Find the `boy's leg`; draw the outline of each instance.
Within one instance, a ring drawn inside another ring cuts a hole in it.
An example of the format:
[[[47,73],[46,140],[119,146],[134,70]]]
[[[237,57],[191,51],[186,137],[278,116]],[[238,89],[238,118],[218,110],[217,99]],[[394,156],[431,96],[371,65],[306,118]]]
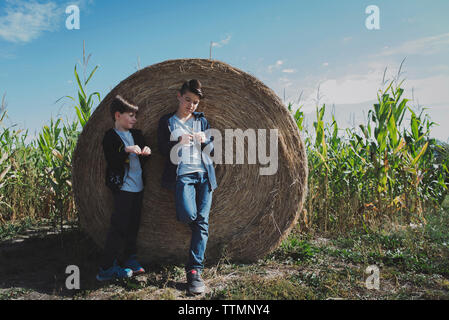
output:
[[[119,251],[124,242],[125,242],[128,223],[128,212],[133,200],[132,193],[124,191],[118,191],[113,193],[114,203],[114,208],[111,217],[111,221],[104,249],[104,253],[101,265],[103,269],[109,268],[113,263],[114,259],[116,259]]]
[[[209,232],[208,234],[209,224],[209,216],[212,200],[212,191],[210,190],[208,178],[206,173],[199,173],[199,180],[195,187],[196,195],[197,218],[191,223],[189,225],[192,231],[191,241],[189,255],[189,261],[186,267],[186,271],[193,269],[197,269],[200,273],[204,267],[203,263]]]
[[[184,223],[189,224],[195,220],[197,215],[195,183],[198,181],[197,175],[194,173],[183,175],[178,177],[176,182],[175,199],[176,212],[177,220]]]
[[[137,193],[133,193],[132,199],[133,197],[132,203],[129,209],[129,217],[126,235],[125,248],[124,253],[126,258],[137,253],[137,236],[140,225],[141,215],[143,196],[143,191]]]

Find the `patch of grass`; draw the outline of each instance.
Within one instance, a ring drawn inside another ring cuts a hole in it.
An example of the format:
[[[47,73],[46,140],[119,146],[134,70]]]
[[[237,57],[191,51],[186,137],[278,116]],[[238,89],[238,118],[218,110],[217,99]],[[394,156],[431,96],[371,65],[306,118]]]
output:
[[[182,281],[185,277],[185,272],[183,267],[172,265],[166,265],[162,266],[157,266],[149,267],[150,272],[146,273],[146,282],[140,285],[144,287],[147,286],[153,286],[159,288],[166,288],[168,284],[174,282],[178,281]]]
[[[426,217],[428,224],[403,228],[402,230],[393,232],[380,231],[362,234],[352,233],[350,238],[341,237],[331,241],[334,247],[330,247],[324,248],[327,254],[345,261],[357,264],[373,264],[389,266],[393,266],[402,271],[412,271],[420,273],[448,275],[449,267],[449,227],[449,214],[445,209],[435,214],[428,214]]]
[[[13,238],[17,236],[18,234],[22,233],[28,229],[32,227],[36,227],[37,226],[42,225],[42,221],[31,219],[33,218],[27,217],[19,221],[13,222],[9,222],[4,224],[0,224],[0,241],[8,240]]]
[[[427,238],[433,242],[439,243],[445,247],[449,247],[449,208],[445,209],[440,209],[439,213],[433,214],[428,216],[428,223],[425,227],[425,234]],[[448,203],[449,201],[449,197],[447,197]]]
[[[316,255],[320,250],[320,248],[313,246],[309,241],[305,240],[298,239],[297,235],[291,234],[287,239],[283,241],[278,249],[274,252],[268,256],[268,259],[274,259],[282,261],[289,263],[300,264],[312,261]]]
[[[341,259],[346,262],[350,262],[358,264],[361,263],[366,263],[367,261],[367,257],[365,256],[359,251],[358,250],[349,248],[350,249],[329,248],[325,248],[324,251],[327,255],[337,258]]]
[[[0,292],[0,300],[8,300],[20,298],[22,296],[32,291],[33,290],[22,288],[13,288],[9,289],[3,290]]]
[[[311,288],[308,287],[284,278],[277,278],[267,279],[255,275],[243,280],[234,281],[224,289],[218,290],[209,295],[208,298],[212,299],[249,300],[291,300],[316,299],[316,296]]]
[[[175,294],[174,289],[170,288],[165,288],[158,296],[157,298],[161,300],[174,300],[176,299],[176,295]]]
[[[449,211],[449,194],[447,194],[441,205],[441,207],[447,211]]]

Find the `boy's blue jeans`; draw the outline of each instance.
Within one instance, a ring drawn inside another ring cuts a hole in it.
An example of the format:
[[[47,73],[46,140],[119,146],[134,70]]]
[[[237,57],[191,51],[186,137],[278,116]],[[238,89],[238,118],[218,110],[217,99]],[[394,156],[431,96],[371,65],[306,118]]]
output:
[[[208,237],[209,221],[209,213],[212,201],[212,191],[209,185],[208,176],[206,172],[196,172],[188,174],[177,176],[175,193],[176,209],[176,213],[178,221],[188,224],[192,232],[189,253],[189,259],[185,270],[197,269],[200,273],[204,267],[203,263]]]

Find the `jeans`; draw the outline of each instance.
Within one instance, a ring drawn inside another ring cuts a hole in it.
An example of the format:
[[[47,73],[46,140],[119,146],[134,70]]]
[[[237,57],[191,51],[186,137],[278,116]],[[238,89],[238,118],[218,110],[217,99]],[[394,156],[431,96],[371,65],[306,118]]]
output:
[[[136,245],[137,236],[140,223],[143,195],[143,191],[139,192],[131,192],[119,190],[113,193],[114,205],[114,210],[111,216],[111,223],[106,240],[103,257],[101,263],[104,270],[112,266],[114,260],[117,259],[121,248],[124,247],[124,255],[126,258],[136,253],[137,250]]]
[[[177,177],[175,193],[176,209],[177,220],[184,223],[188,224],[191,230],[191,239],[189,253],[189,259],[185,270],[197,269],[200,273],[204,267],[203,263],[208,237],[209,223],[208,225],[210,207],[212,202],[212,196],[213,192],[210,187],[208,177],[206,172],[194,172]]]

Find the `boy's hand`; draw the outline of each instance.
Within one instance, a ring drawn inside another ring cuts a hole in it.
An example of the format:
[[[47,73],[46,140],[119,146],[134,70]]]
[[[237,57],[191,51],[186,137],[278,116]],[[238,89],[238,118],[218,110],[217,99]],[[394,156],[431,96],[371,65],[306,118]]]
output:
[[[141,154],[141,155],[146,156],[150,155],[151,153],[151,149],[147,146],[145,146],[142,151]]]
[[[138,155],[140,155],[142,152],[139,146],[137,145],[132,145],[134,146],[129,146],[125,148],[125,151],[129,153],[134,153]]]
[[[194,133],[194,136],[193,134],[195,140],[201,143],[205,143],[206,139],[206,136],[204,132],[196,132],[198,133]]]
[[[189,134],[185,134],[181,136],[177,140],[181,142],[181,144],[190,144],[190,142],[193,138],[193,135]]]

